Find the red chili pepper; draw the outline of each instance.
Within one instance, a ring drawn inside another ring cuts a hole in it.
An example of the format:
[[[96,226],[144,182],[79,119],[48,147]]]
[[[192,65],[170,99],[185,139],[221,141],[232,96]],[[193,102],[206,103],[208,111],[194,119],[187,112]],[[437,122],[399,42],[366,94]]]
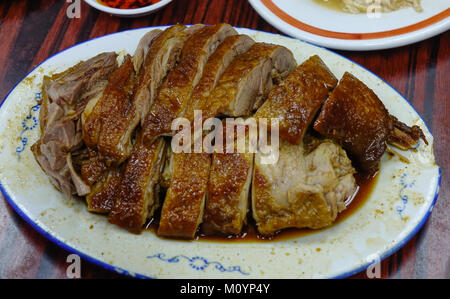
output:
[[[98,0],[98,2],[102,4],[113,8],[126,9],[130,9],[139,8],[154,4],[160,1],[161,0]]]

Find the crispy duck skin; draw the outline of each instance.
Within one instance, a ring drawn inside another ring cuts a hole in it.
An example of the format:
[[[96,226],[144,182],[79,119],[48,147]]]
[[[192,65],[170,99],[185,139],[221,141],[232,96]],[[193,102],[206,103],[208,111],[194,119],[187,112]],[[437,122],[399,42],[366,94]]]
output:
[[[107,166],[105,162],[102,157],[100,157],[96,149],[87,148],[88,153],[88,157],[81,162],[81,175],[83,179],[88,185],[93,186],[102,175],[107,169]]]
[[[104,214],[108,214],[111,210],[114,207],[117,189],[120,183],[121,175],[121,167],[112,167],[106,171],[102,172],[103,174],[99,180],[93,185],[92,190],[86,197],[87,206],[89,212]]]
[[[170,186],[167,192],[161,214],[161,219],[159,225],[158,234],[163,236],[190,239],[194,238],[200,223],[202,222],[207,183],[209,178],[210,168],[210,155],[206,153],[200,153],[182,154],[173,153],[173,174]]]
[[[163,137],[158,139],[150,145],[145,144],[142,138],[142,134],[138,133],[138,137],[131,156],[125,166],[123,175],[115,191],[114,205],[108,217],[110,222],[128,230],[134,233],[140,233],[147,219],[152,216],[154,212],[159,206],[159,195],[156,191],[163,162],[163,155],[165,144]]]
[[[274,79],[278,80],[283,79],[296,67],[296,62],[291,51],[284,47],[276,45],[263,43],[256,43],[246,52],[240,55],[234,59],[221,78],[212,92],[204,108],[204,119],[221,115],[236,117],[249,115],[254,110],[258,109],[269,92],[272,88]]]
[[[201,78],[203,73],[203,69],[209,58],[223,40],[230,35],[236,35],[237,33],[229,24],[219,24],[204,27],[192,35],[186,42],[182,50],[180,61],[176,67],[172,70],[163,84],[159,92],[157,101],[151,108],[145,119],[143,126],[145,139],[149,142],[161,135],[171,135],[172,131],[171,127],[174,119],[183,116],[193,90]]]
[[[386,142],[391,134],[393,129],[393,123],[388,111],[375,93],[362,82],[348,72],[347,71],[324,105],[314,125],[314,129],[323,135],[335,141],[343,146],[349,153],[356,163],[357,168],[369,175],[375,173],[379,168],[379,163],[386,149]]]
[[[245,136],[240,138],[245,138],[246,151],[242,153],[238,152],[237,147],[238,140],[235,136],[234,153],[226,152],[226,140],[223,144],[224,147],[222,153],[214,152],[212,156],[212,162],[208,187],[208,192],[205,207],[202,229],[203,233],[208,235],[217,233],[223,235],[236,235],[240,234],[245,223],[249,205],[250,186],[252,178],[254,158],[254,154],[249,151],[249,136],[247,130]]]
[[[279,133],[282,138],[292,144],[300,144],[306,131],[309,127],[320,108],[327,98],[330,91],[337,85],[338,81],[319,57],[316,55],[311,57],[299,66],[279,85],[274,88],[268,95],[268,99],[253,117],[270,119],[275,118],[279,119]]]
[[[218,233],[224,235],[235,235],[240,234],[246,221],[246,215],[248,208],[248,203],[249,189],[253,164],[253,154],[229,153],[231,154],[214,154],[208,187],[208,193],[205,207],[203,229],[204,234],[213,234]]]
[[[132,106],[133,92],[135,80],[135,76],[134,67],[131,58],[128,55],[122,65],[115,74],[112,75],[109,84],[109,88],[102,99],[101,114],[101,127],[97,147],[99,153],[109,161],[116,165],[120,164],[128,157],[131,152],[132,148],[130,132],[124,136],[122,132],[131,130],[128,126],[129,111]]]

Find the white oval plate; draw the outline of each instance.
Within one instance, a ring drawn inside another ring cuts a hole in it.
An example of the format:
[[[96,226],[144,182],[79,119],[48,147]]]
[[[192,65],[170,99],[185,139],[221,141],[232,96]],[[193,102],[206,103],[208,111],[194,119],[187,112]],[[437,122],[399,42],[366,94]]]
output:
[[[276,278],[345,277],[361,271],[367,267],[375,260],[387,257],[404,245],[421,227],[429,215],[437,197],[440,180],[440,168],[435,164],[433,152],[433,138],[419,115],[401,95],[375,75],[358,65],[330,51],[293,39],[277,35],[245,29],[237,29],[242,33],[248,34],[256,40],[284,45],[293,51],[299,63],[315,53],[323,59],[337,77],[341,77],[345,71],[351,71],[378,94],[392,114],[408,124],[421,126],[430,144],[426,146],[421,142],[417,152],[402,153],[410,159],[411,164],[405,164],[394,158],[384,157],[378,181],[371,196],[363,206],[345,220],[327,229],[309,235],[281,241],[238,243],[234,242],[178,241],[158,238],[154,233],[147,231],[140,235],[135,235],[108,223],[106,217],[88,213],[83,200],[67,199],[53,187],[34,159],[29,147],[39,138],[38,120],[39,106],[37,102],[44,74],[60,72],[77,63],[105,51],[126,51],[133,54],[140,39],[151,28],[145,28],[113,34],[89,41],[66,50],[50,58],[35,69],[13,89],[0,108],[0,187],[5,197],[18,213],[36,229],[60,246],[108,269],[138,277],[167,278]]]
[[[104,5],[100,3],[96,0],[83,0],[88,4],[93,7],[99,10],[116,16],[123,17],[139,17],[147,15],[155,12],[159,10],[171,2],[173,0],[161,0],[160,2],[140,8],[134,9],[122,9],[112,8]]]
[[[402,9],[392,12],[379,14],[379,17],[372,18],[365,14],[350,14],[333,10],[325,7],[310,0],[248,0],[254,9],[269,23],[284,33],[302,40],[333,49],[365,51],[363,50],[375,50],[393,48],[421,41],[446,31],[450,28],[450,0],[421,0],[424,12],[418,13],[412,8]]]

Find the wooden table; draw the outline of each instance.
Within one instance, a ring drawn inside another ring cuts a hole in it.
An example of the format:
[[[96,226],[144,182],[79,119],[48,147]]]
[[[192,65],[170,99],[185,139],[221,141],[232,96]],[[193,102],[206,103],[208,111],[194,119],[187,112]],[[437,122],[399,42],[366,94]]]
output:
[[[382,278],[450,278],[450,224],[449,219],[450,201],[449,143],[450,129],[449,114],[450,31],[428,40],[396,49],[370,52],[338,52],[370,70],[385,80],[409,100],[423,117],[435,136],[435,151],[438,165],[442,166],[443,176],[440,196],[431,216],[422,230],[399,251],[382,262]],[[141,27],[179,23],[189,24],[226,22],[235,26],[252,28],[272,32],[279,32],[258,16],[246,0],[176,0],[155,15],[134,19],[120,19],[97,11],[82,2],[81,18],[69,19],[66,14],[67,2],[62,0],[1,0],[0,8],[0,99],[4,98],[11,89],[32,69],[53,54],[81,42],[110,33]],[[0,278],[66,278],[66,259],[69,253],[55,245],[42,236],[16,214],[3,197],[0,201]],[[82,278],[119,278],[118,274],[112,273],[88,262],[82,261]],[[353,277],[364,278],[366,274],[362,273]]]

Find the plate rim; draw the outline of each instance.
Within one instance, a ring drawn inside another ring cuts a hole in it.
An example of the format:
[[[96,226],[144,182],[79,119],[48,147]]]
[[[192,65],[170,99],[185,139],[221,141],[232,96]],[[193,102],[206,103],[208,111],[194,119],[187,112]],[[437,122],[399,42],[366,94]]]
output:
[[[305,31],[290,24],[278,16],[268,7],[264,4],[264,0],[249,0],[250,4],[257,13],[267,22],[282,32],[290,36],[313,44],[338,50],[364,51],[390,49],[407,45],[422,41],[440,34],[450,29],[450,17],[448,16],[425,27],[406,33],[382,38],[370,39],[342,39],[323,36]],[[450,8],[439,13],[450,13]],[[288,12],[282,10],[284,14]],[[292,18],[297,19],[291,16]]]
[[[96,1],[98,0],[84,0],[88,5],[100,11],[118,16],[129,17],[137,16],[141,16],[145,14],[153,12],[162,8],[172,2],[174,0],[161,0],[160,2],[139,8],[131,9],[121,9],[109,7],[101,4]]]
[[[16,203],[0,181],[0,191],[3,195],[5,199],[17,214],[38,232],[56,245],[73,254],[77,254],[85,260],[91,263],[113,272],[131,277],[145,279],[156,279],[151,276],[133,272],[110,264],[81,251],[67,244],[40,226],[38,222],[31,219]],[[414,228],[400,241],[394,246],[380,255],[380,262],[397,252],[417,234],[428,220],[439,196],[440,189],[441,185],[442,173],[441,167],[436,164],[437,170],[438,171],[436,188],[432,202],[426,213]],[[153,26],[137,28],[111,33],[90,39],[74,45],[50,56],[40,63],[23,77],[7,94],[0,104],[0,110],[10,96],[23,81],[42,65],[54,57],[63,53],[73,48],[98,39],[108,36],[146,29],[161,29],[169,27],[174,25],[164,25],[160,26]],[[422,117],[411,103],[391,85],[380,77],[365,67],[340,54],[329,49],[306,41],[301,40],[299,41],[332,53],[356,65],[383,82],[396,93],[410,106],[419,117],[424,124],[430,135],[434,137],[429,127]],[[335,276],[329,277],[329,279],[343,279],[363,271],[371,265],[370,260],[368,262],[356,268]],[[250,28],[232,26],[237,29],[243,29],[266,34],[277,35],[285,38],[296,39],[292,37]]]

